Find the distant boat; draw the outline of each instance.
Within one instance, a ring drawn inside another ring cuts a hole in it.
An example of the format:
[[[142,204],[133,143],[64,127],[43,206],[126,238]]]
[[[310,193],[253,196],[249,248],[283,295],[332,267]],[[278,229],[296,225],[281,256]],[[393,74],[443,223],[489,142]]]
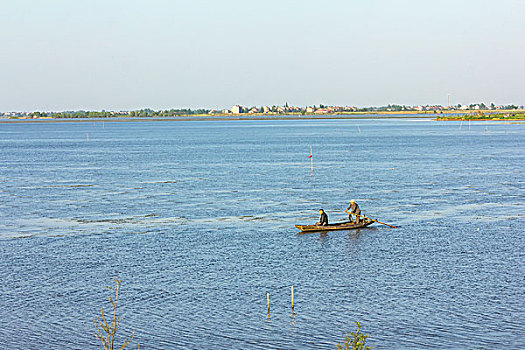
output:
[[[363,228],[371,225],[374,221],[367,220],[358,224],[354,223],[347,222],[343,222],[325,225],[324,226],[318,225],[296,225],[294,226],[303,232],[303,233],[310,232],[330,231],[337,230],[347,230]]]

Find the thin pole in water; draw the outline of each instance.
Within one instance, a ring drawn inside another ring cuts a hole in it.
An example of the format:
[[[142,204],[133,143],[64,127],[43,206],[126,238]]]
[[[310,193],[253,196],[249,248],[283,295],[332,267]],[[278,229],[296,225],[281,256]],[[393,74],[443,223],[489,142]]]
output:
[[[487,133],[488,132],[488,128],[487,121],[484,122],[486,122],[485,125],[486,123],[485,128],[485,132]]]
[[[270,316],[270,301],[269,292],[267,292],[267,303],[268,317]]]
[[[361,133],[361,131],[359,125],[360,124],[357,124],[358,132]]]
[[[313,155],[312,146],[310,147],[311,149],[310,155],[311,163],[311,172],[313,175]]]
[[[86,141],[89,141],[89,137],[87,132],[86,135]]]
[[[294,313],[294,286],[291,286],[291,303],[292,313]]]

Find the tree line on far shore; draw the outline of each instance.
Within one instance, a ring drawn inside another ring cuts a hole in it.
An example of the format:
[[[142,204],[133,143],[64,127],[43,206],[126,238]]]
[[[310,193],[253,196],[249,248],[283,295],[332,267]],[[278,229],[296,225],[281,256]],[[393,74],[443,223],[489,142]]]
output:
[[[33,112],[29,115],[33,118],[43,118],[47,117],[52,118],[103,118],[126,117],[146,118],[155,117],[172,117],[176,116],[199,115],[208,114],[210,110],[204,109],[198,109],[194,110],[190,109],[175,109],[155,111],[151,109],[140,109],[142,110],[117,112],[113,111],[76,111],[54,112]]]

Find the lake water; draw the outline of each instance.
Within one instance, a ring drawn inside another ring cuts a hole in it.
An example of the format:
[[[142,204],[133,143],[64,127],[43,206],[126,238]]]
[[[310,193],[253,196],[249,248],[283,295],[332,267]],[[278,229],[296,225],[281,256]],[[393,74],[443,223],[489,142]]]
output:
[[[120,303],[122,337],[135,328],[134,346],[140,342],[142,349],[333,349],[360,320],[374,349],[525,349],[525,125],[497,123],[467,123],[423,120],[392,119],[388,120],[311,120],[146,122],[0,123],[0,349],[102,349],[94,335],[94,320],[102,306],[109,313],[108,295],[115,276],[123,280]],[[299,234],[293,224],[317,222],[319,208],[324,208],[331,221],[345,220],[344,208],[355,198],[366,215],[401,227],[395,230],[380,224],[356,231]],[[295,288],[295,315],[290,308],[290,286]],[[267,314],[266,292],[270,292],[271,314]],[[310,171],[310,145],[313,149],[314,171]]]

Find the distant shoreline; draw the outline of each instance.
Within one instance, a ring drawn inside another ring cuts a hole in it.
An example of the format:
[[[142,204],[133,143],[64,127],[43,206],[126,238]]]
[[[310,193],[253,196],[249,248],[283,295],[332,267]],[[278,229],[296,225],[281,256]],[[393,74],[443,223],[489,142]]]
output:
[[[402,114],[398,113],[375,113],[373,114],[338,114],[316,115],[293,115],[295,114],[281,115],[230,115],[226,114],[222,115],[199,115],[187,116],[165,117],[146,117],[142,118],[128,117],[88,118],[51,118],[47,117],[41,118],[20,118],[0,119],[0,123],[46,123],[69,122],[126,122],[149,121],[244,121],[250,121],[293,120],[347,120],[370,119],[407,119],[422,118],[431,120],[436,117],[436,113],[414,113],[410,114],[406,113]]]
[[[483,116],[469,114],[469,112],[461,111],[456,111],[451,113],[427,111],[395,111],[370,113],[366,112],[353,112],[325,114],[301,114],[297,113],[281,114],[256,113],[250,114],[246,113],[240,114],[199,114],[163,117],[129,117],[125,116],[103,117],[71,118],[35,117],[10,117],[0,118],[0,123],[54,123],[63,122],[67,123],[74,122],[127,122],[150,121],[247,121],[251,120],[256,121],[285,120],[348,120],[371,119],[426,119],[440,121],[464,121],[468,120],[479,121],[524,121],[523,115],[523,111],[513,111],[517,116],[501,117],[488,117],[492,111],[488,110],[480,111],[479,112],[488,114]],[[505,113],[499,110],[498,113],[492,115],[501,115]]]

